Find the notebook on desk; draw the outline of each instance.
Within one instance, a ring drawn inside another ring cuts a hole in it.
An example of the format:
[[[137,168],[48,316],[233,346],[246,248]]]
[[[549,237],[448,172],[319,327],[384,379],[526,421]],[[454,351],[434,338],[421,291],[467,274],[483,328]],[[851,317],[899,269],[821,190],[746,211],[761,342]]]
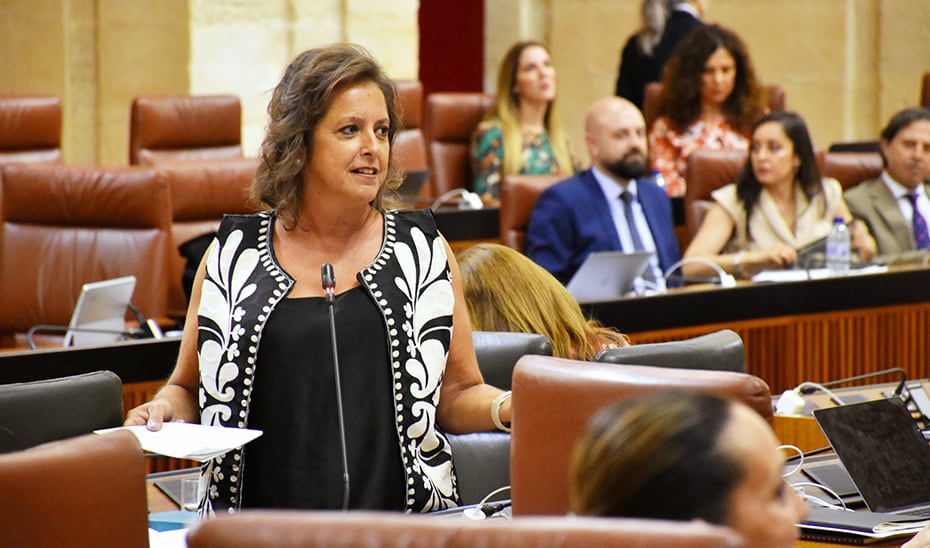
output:
[[[629,253],[621,251],[602,251],[590,253],[581,266],[566,286],[568,290],[578,302],[586,302],[610,300],[622,297],[632,290],[635,279],[644,273],[654,252],[646,251],[640,251]]]
[[[930,447],[903,400],[897,397],[888,398],[813,410],[813,415],[833,449],[842,463],[870,511],[885,513],[930,516]]]
[[[73,312],[64,341],[63,346],[82,346],[108,344],[123,339],[126,331],[125,318],[136,282],[135,276],[126,276],[118,278],[84,284]]]

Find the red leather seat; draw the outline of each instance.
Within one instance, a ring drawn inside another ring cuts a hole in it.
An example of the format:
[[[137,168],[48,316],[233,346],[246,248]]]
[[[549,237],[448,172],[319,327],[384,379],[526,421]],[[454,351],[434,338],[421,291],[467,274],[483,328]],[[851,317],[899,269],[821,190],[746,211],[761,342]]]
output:
[[[424,123],[426,137],[429,145],[429,160],[432,171],[432,195],[439,196],[451,190],[459,188],[471,189],[472,183],[470,160],[470,150],[472,133],[488,111],[493,108],[495,100],[493,95],[474,92],[440,92],[427,95]]]
[[[51,162],[56,163],[62,161],[61,141],[62,119],[62,107],[60,98],[48,96],[0,95],[0,162]]]

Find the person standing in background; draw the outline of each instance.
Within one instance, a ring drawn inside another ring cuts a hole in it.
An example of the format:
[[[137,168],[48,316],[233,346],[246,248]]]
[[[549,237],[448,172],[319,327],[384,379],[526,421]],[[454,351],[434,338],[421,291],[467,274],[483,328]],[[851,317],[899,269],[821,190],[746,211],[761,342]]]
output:
[[[564,173],[567,177],[575,171],[566,136],[560,123],[555,104],[557,89],[556,71],[548,51],[543,44],[531,40],[514,44],[505,55],[498,74],[496,106],[477,127],[472,138],[471,163],[473,178],[473,189],[486,203],[496,203],[499,199],[499,187],[504,176],[516,173],[534,175]]]
[[[745,43],[732,31],[717,25],[706,25],[698,29],[679,45],[664,72],[662,93],[658,112],[659,116],[649,131],[649,139],[652,167],[660,171],[666,182],[666,191],[670,197],[684,196],[686,187],[685,174],[688,158],[693,151],[700,149],[746,149],[751,125],[765,113],[767,101],[764,88],[758,83]]]
[[[923,261],[930,252],[930,235],[927,230],[930,219],[930,201],[927,196],[930,191],[930,110],[919,108],[909,108],[895,114],[881,133],[880,146],[884,168],[879,178],[860,183],[845,192],[846,201],[854,217],[865,222],[876,241],[881,259],[887,262]]]
[[[628,39],[621,53],[620,67],[616,84],[616,95],[628,99],[642,111],[644,107],[644,87],[651,82],[661,81],[663,68],[679,42],[686,38],[695,30],[703,24],[702,19],[707,12],[709,0],[643,0],[641,8],[642,27]]]

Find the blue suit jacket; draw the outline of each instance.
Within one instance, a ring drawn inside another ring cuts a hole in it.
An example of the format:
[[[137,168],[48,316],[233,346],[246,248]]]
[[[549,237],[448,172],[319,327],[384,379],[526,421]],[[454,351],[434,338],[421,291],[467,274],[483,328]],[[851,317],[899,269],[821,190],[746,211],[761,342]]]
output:
[[[623,250],[605,197],[592,172],[588,170],[545,190],[537,201],[530,219],[525,239],[525,254],[550,272],[564,284],[568,282],[589,254],[594,251]],[[651,178],[637,179],[637,195],[656,245],[659,263],[663,272],[680,259],[680,250],[675,232],[670,201],[664,190],[656,185]]]

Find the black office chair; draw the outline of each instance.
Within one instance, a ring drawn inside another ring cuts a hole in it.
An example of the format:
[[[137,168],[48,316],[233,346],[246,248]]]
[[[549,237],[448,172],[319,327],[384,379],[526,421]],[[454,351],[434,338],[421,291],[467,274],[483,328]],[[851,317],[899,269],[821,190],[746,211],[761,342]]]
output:
[[[486,383],[505,390],[510,390],[513,368],[521,356],[528,354],[534,354],[551,356],[553,351],[551,343],[545,335],[531,333],[506,332],[473,331],[473,341],[479,367]]]
[[[635,345],[603,350],[595,358],[596,362],[631,365],[644,365],[685,369],[719,370],[746,373],[745,351],[741,337],[733,330],[726,329],[685,340]]]
[[[97,429],[122,425],[123,415],[122,382],[117,375],[109,371],[98,371],[91,373],[38,381],[0,385],[0,453],[22,450],[48,442],[90,433]]]

